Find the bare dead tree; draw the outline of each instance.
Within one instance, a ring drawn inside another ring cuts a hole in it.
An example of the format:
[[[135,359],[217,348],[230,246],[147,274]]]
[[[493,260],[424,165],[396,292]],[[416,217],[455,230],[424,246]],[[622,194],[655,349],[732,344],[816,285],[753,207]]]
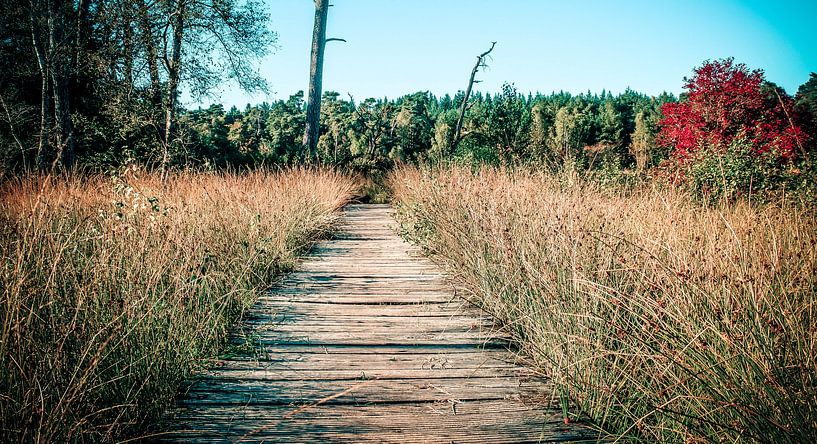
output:
[[[487,67],[485,60],[494,48],[497,42],[493,41],[489,49],[477,56],[477,61],[472,70],[467,88],[460,108],[460,112],[457,120],[454,133],[450,143],[449,152],[454,152],[462,138],[461,135],[462,127],[469,97],[474,83],[480,82],[474,79],[480,67],[481,68]]]
[[[313,37],[311,53],[310,76],[308,91],[308,100],[306,112],[306,122],[303,143],[302,157],[311,158],[316,149],[319,132],[321,91],[322,87],[322,74],[324,54],[326,39],[326,27],[329,4],[329,0],[315,0],[316,9],[313,30]]]
[[[303,150],[301,154],[302,158],[309,159],[314,157],[319,136],[320,116],[320,111],[322,88],[322,75],[325,46],[327,42],[335,41],[346,42],[346,40],[338,38],[326,39],[326,29],[329,5],[329,0],[315,0],[316,9],[313,30],[313,37],[311,53],[310,74],[306,114],[306,122],[303,140]]]

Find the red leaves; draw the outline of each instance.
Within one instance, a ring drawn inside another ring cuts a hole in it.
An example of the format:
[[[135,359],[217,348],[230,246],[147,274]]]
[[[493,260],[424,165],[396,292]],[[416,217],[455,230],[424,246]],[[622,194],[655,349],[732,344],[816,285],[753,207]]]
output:
[[[660,129],[657,140],[660,145],[673,148],[673,157],[682,161],[694,156],[704,146],[725,147],[740,137],[752,145],[752,150],[758,154],[769,152],[776,153],[781,160],[795,158],[797,147],[806,139],[802,129],[792,123],[794,113],[791,98],[773,85],[766,85],[762,69],[750,71],[744,64],[737,64],[731,58],[707,63],[695,70],[692,79],[686,79],[687,100],[679,103],[668,103],[661,106],[664,117],[659,123]]]

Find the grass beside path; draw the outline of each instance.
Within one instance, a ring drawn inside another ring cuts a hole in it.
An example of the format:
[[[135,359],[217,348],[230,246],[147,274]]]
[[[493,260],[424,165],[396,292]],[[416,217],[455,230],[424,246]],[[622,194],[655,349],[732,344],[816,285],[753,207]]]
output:
[[[507,324],[525,351],[552,377],[564,399],[570,399],[613,436],[645,442],[759,442],[790,443],[817,442],[817,237],[817,215],[812,211],[780,203],[762,206],[739,203],[704,206],[678,191],[645,186],[628,190],[603,189],[580,178],[525,171],[405,168],[391,175],[391,184],[405,234],[429,249],[472,293],[474,300]]]
[[[255,172],[244,174],[178,173],[163,182],[155,175],[131,172],[119,177],[30,177],[0,184],[0,425],[0,442],[114,441],[155,419],[172,400],[180,382],[204,358],[213,356],[222,344],[228,329],[278,273],[290,266],[298,253],[331,226],[335,211],[350,199],[358,186],[357,180],[332,171],[299,169],[279,172]]]

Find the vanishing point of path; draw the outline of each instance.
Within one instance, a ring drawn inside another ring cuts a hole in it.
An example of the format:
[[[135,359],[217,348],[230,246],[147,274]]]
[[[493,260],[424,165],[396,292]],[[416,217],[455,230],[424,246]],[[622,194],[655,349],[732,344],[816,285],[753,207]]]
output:
[[[218,366],[196,377],[178,403],[170,428],[173,442],[408,442],[475,443],[593,441],[595,434],[577,424],[564,425],[558,401],[554,399],[549,383],[515,362],[516,358],[485,314],[461,300],[437,267],[397,235],[391,209],[386,205],[349,205],[343,213],[340,229],[334,239],[318,243],[298,268],[258,301],[235,341],[255,344],[243,353],[219,361]]]

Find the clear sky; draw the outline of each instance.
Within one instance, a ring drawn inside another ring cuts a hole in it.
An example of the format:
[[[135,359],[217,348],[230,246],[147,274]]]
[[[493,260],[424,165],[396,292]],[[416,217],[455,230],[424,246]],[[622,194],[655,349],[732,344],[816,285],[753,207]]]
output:
[[[705,60],[734,56],[735,60],[766,71],[766,77],[793,94],[817,67],[817,1],[635,0],[604,1],[508,0],[334,0],[329,13],[327,37],[345,38],[349,43],[331,42],[326,47],[323,89],[352,94],[356,100],[368,97],[397,97],[404,94],[426,90],[438,95],[464,89],[476,56],[497,41],[489,69],[478,74],[480,91],[499,91],[503,82],[513,82],[521,92],[552,91],[599,92],[603,89],[617,93],[629,88],[650,94],[681,92],[682,79]],[[271,95],[249,96],[226,84],[219,98],[227,107],[284,98],[297,91],[307,89],[314,6],[313,0],[264,0],[272,18],[271,28],[278,34],[277,49],[263,61],[260,70],[271,86]]]

